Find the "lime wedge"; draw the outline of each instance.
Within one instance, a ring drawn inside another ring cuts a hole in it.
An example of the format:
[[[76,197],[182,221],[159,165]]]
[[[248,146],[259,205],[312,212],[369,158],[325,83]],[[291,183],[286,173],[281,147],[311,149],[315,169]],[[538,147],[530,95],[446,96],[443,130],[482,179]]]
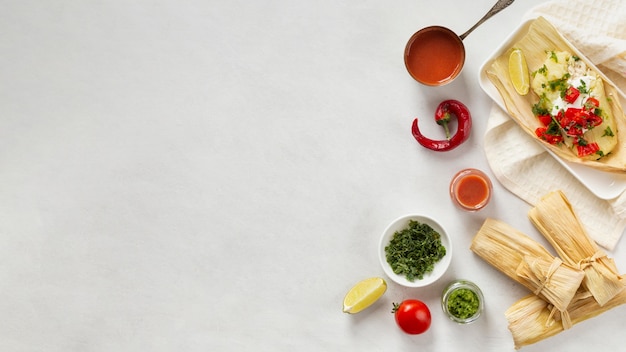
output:
[[[511,53],[509,57],[509,74],[513,85],[517,93],[521,95],[526,95],[529,91],[530,84],[529,81],[529,73],[528,68],[525,57],[523,53],[520,49],[514,49]]]

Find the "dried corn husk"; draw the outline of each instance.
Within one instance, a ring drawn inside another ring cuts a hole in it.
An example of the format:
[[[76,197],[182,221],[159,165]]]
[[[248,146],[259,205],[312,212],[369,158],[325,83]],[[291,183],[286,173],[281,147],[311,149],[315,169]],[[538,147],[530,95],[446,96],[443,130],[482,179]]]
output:
[[[491,64],[486,65],[486,75],[500,93],[507,111],[512,118],[525,131],[561,159],[575,163],[582,164],[604,171],[622,173],[626,172],[626,117],[620,103],[618,91],[614,84],[573,46],[542,16],[529,23],[526,33],[504,50],[502,54],[494,59]],[[532,105],[538,101],[539,97],[534,93],[519,95],[515,90],[511,82],[508,69],[508,61],[511,51],[516,48],[521,49],[525,56],[530,71],[534,71],[541,67],[545,59],[545,51],[567,51],[579,57],[603,79],[606,99],[600,99],[602,109],[610,116],[615,119],[618,140],[617,144],[610,154],[597,161],[583,160],[576,156],[564,145],[552,145],[538,139],[534,132],[541,124],[532,112]]]
[[[530,220],[554,248],[561,259],[571,266],[582,269],[586,275],[582,283],[598,302],[602,306],[625,288],[624,284],[613,259],[608,257],[588,235],[563,192],[555,191],[544,196],[528,213]]]
[[[558,312],[546,301],[535,295],[529,295],[515,302],[505,313],[509,329],[512,335],[516,349],[535,343],[557,334],[574,325],[591,318],[618,306],[626,303],[626,290],[620,292],[604,305],[600,306],[587,290],[580,290],[568,308],[565,312]]]
[[[541,244],[503,222],[488,217],[473,239],[470,248],[476,254],[503,273],[531,290],[552,304],[560,310],[566,309],[580,285],[585,274],[580,270],[567,265],[547,251]]]
[[[537,287],[533,290],[533,294],[542,296],[548,301],[552,303],[559,311],[564,311],[573,298],[584,277],[584,272],[564,265],[561,259],[556,257],[551,260],[541,257],[525,256],[516,271],[518,277],[529,284],[524,286],[531,287]]]

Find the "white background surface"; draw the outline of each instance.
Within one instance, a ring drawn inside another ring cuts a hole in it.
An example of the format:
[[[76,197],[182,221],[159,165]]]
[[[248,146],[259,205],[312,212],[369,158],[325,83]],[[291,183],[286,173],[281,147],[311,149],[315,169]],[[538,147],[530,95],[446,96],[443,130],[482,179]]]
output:
[[[513,344],[503,312],[527,292],[471,253],[468,244],[486,217],[498,218],[542,241],[525,216],[529,206],[494,182],[494,199],[486,210],[471,215],[455,209],[446,192],[451,176],[464,167],[478,167],[491,175],[481,146],[491,102],[478,86],[478,66],[519,24],[524,13],[540,1],[518,1],[474,31],[465,41],[468,56],[462,75],[452,84],[438,88],[422,87],[408,76],[401,57],[410,34],[427,25],[444,25],[462,34],[492,6],[493,1],[241,1],[8,1],[0,14],[0,334],[0,351],[513,351]],[[377,244],[384,228],[395,218],[416,211],[440,221],[453,238],[454,256],[447,276],[426,289],[403,289],[391,283],[383,299],[354,317],[340,312],[346,290],[363,278],[384,275],[378,263]],[[625,307],[619,307],[523,351],[620,350]],[[410,135],[410,122],[419,115],[423,132],[435,138],[443,132],[431,119],[439,101],[452,98],[467,104],[475,122],[470,140],[452,152],[438,153],[421,148]],[[438,300],[446,282],[456,278],[471,279],[483,289],[487,306],[484,318],[470,326],[455,325],[442,314]],[[419,298],[431,307],[433,323],[427,334],[406,336],[395,325],[390,304],[408,298]],[[613,252],[619,268],[626,269],[621,241]]]

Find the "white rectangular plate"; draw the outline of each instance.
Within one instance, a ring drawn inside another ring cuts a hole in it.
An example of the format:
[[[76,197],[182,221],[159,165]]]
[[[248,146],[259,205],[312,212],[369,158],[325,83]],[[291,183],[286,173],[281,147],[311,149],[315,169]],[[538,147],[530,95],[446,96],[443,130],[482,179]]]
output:
[[[626,188],[626,175],[607,172],[598,170],[563,160],[551,152],[546,148],[549,153],[566,169],[588,189],[598,197],[604,199],[612,199],[620,195]],[[518,41],[526,32],[532,20],[528,20],[520,25],[486,60],[481,67],[479,73],[479,83],[481,87],[490,98],[505,111],[507,111],[503,101],[498,91],[488,78],[486,74],[486,70],[493,60],[498,57],[514,43]],[[622,105],[626,106],[622,95]]]

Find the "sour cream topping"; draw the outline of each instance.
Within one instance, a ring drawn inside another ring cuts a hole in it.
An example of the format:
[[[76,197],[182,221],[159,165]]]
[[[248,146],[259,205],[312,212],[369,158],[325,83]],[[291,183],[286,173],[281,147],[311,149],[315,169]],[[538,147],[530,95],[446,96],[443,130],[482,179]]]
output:
[[[583,87],[590,89],[596,78],[596,77],[587,74],[587,66],[581,61],[577,61],[567,69],[571,75],[567,82],[569,86],[572,86],[576,88]],[[578,98],[572,103],[568,103],[559,96],[552,101],[552,106],[551,115],[556,116],[560,110],[565,110],[570,107],[579,109],[582,108],[587,99],[591,96],[593,96],[593,92],[585,93],[581,92]]]

